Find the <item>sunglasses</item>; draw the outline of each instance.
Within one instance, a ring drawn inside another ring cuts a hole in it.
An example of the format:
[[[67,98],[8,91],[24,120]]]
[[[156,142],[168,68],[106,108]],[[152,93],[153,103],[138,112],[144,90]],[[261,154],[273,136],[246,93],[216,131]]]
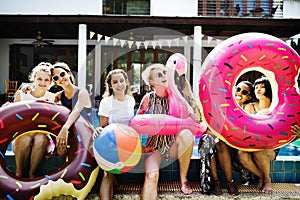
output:
[[[66,74],[67,73],[63,71],[58,75],[56,75],[52,77],[53,81],[57,81],[59,78],[60,77],[64,77]]]
[[[166,75],[167,71],[164,70],[161,74],[161,72],[156,73],[156,76],[159,78],[161,78]]]
[[[236,92],[240,92],[241,90],[242,95],[247,95],[251,92],[249,91],[240,89],[242,88],[237,87],[236,90]]]

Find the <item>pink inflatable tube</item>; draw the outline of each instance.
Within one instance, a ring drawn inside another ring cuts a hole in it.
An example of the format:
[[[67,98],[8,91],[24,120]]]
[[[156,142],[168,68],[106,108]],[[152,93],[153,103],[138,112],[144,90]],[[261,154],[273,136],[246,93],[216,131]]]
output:
[[[202,133],[206,131],[207,127],[203,122],[199,123],[194,120],[190,117],[185,119],[178,118],[170,115],[160,114],[145,114],[141,115],[138,115],[134,117],[131,121],[129,125],[130,126],[136,130],[139,134],[158,135],[174,135],[179,134],[182,130],[186,129],[190,130],[193,134],[197,136],[202,134]]]
[[[199,96],[203,109],[203,115],[210,129],[226,143],[235,148],[247,151],[255,151],[263,149],[273,149],[278,148],[294,140],[295,136],[290,131],[293,124],[300,124],[300,112],[299,91],[297,92],[296,78],[299,72],[300,60],[299,55],[283,41],[275,37],[260,33],[245,33],[228,39],[219,44],[208,56],[204,63],[199,82]],[[234,87],[240,75],[252,70],[261,72],[267,76],[272,86],[272,92],[273,96],[270,110],[271,114],[267,116],[248,115],[235,101],[233,93]]]
[[[166,66],[167,70],[168,90],[169,115],[161,114],[150,114],[136,115],[131,121],[129,125],[136,130],[139,134],[158,135],[175,135],[179,134],[182,130],[187,129],[191,131],[194,135],[198,136],[205,132],[207,128],[206,124],[202,122],[200,123],[191,118],[191,115],[193,115],[193,111],[191,107],[178,90],[174,80],[175,72],[179,76],[183,76],[185,81],[187,81],[184,76],[187,70],[187,62],[185,57],[181,54],[177,54],[170,56],[167,62]],[[192,93],[192,91],[189,92]]]

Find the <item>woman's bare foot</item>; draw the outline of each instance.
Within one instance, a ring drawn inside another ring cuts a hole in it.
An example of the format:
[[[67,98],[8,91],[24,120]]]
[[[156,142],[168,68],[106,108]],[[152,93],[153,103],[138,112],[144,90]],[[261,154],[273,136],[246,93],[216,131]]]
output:
[[[222,195],[222,191],[221,188],[220,183],[217,179],[217,181],[212,181],[211,184],[210,193],[215,195],[218,196]]]
[[[192,194],[193,190],[192,190],[188,181],[187,181],[183,183],[181,188],[181,192],[186,195],[188,195]]]
[[[264,194],[265,193],[271,194],[273,192],[272,183],[265,183],[262,188],[261,190]]]
[[[261,190],[262,186],[263,186],[263,182],[262,179],[259,179],[257,183],[251,187],[253,188],[253,189],[258,191]]]

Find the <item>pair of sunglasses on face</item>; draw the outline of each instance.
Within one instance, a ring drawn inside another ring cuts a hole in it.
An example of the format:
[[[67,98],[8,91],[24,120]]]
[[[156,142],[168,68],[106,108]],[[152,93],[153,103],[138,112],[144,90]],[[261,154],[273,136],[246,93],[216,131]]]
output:
[[[240,89],[242,88],[237,87],[236,89],[236,93],[237,91],[239,93],[240,91],[242,95],[247,95],[251,92],[249,91]]]
[[[61,78],[65,77],[66,73],[67,72],[62,71],[59,75],[56,75],[52,77],[53,81],[56,81],[60,78],[58,77],[63,77]]]

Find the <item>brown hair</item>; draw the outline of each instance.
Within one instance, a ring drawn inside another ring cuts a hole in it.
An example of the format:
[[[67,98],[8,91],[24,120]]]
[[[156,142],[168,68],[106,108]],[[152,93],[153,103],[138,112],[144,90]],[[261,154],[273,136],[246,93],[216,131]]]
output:
[[[113,70],[112,70],[108,73],[106,78],[105,83],[106,88],[104,94],[103,93],[103,98],[106,97],[113,95],[113,89],[111,87],[111,83],[112,75],[118,74],[121,73],[124,77],[125,80],[127,84],[125,91],[125,94],[132,95],[130,88],[130,85],[127,74],[123,71],[125,70],[119,69],[115,69]]]

